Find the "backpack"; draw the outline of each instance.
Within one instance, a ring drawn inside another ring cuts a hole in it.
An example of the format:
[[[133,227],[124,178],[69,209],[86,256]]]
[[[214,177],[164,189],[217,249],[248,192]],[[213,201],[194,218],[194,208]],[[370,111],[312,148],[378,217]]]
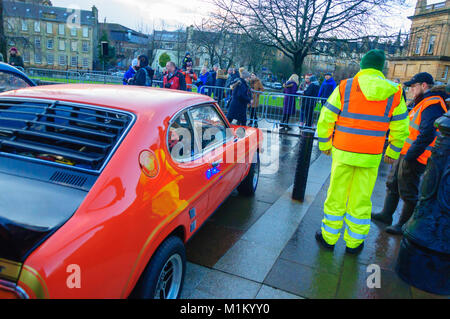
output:
[[[151,87],[152,85],[152,79],[149,73],[149,72],[146,67],[142,69],[145,71],[146,75],[145,86],[147,86]]]

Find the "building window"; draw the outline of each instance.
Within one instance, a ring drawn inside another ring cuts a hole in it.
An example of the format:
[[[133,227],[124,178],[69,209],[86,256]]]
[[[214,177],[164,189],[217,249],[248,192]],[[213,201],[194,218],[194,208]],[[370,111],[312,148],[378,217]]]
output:
[[[63,66],[66,65],[66,57],[64,55],[60,55],[59,58],[59,65]]]
[[[429,46],[428,44],[427,54],[433,54],[434,50],[435,43],[436,39],[436,37],[437,36],[433,35],[430,37]]]
[[[36,53],[35,56],[35,64],[40,64],[42,63],[41,59],[41,55],[40,53]]]
[[[29,63],[30,61],[30,52],[28,51],[24,51],[23,54],[23,58],[24,62]]]
[[[83,37],[85,38],[89,37],[89,28],[87,27],[83,27],[82,32]]]
[[[82,67],[87,69],[88,67],[89,69],[89,58],[83,58],[82,61]]]
[[[28,24],[26,20],[22,20],[22,31],[28,31]]]
[[[71,51],[74,52],[78,52],[78,42],[76,41],[72,41],[71,44]]]
[[[48,34],[52,34],[53,32],[53,27],[52,23],[47,22],[46,29],[46,30]]]
[[[8,19],[7,20],[7,29],[10,31],[14,31],[15,26],[15,22],[14,19],[10,18]]]
[[[39,38],[35,38],[35,47],[36,49],[40,49],[41,47],[41,39]]]
[[[53,65],[54,63],[54,55],[52,54],[48,54],[47,57],[47,65]]]
[[[47,42],[47,49],[52,50],[53,50],[54,46],[54,40],[52,39],[48,39]]]
[[[449,66],[446,66],[442,74],[442,80],[447,80],[449,68]]]
[[[76,37],[77,35],[77,28],[73,27],[72,29],[71,27],[71,36]]]
[[[78,65],[78,57],[76,56],[72,56],[71,59],[71,66],[73,67],[77,67]]]
[[[420,36],[417,40],[416,44],[415,53],[416,54],[420,54],[422,43],[422,39]]]
[[[59,24],[58,27],[58,34],[61,35],[65,35],[65,25],[63,24]]]
[[[40,23],[39,21],[35,21],[34,24],[34,31],[36,32],[40,32]]]
[[[88,52],[89,50],[89,42],[87,41],[83,41],[82,44],[82,51],[84,52]]]
[[[59,40],[59,49],[60,51],[64,51],[65,49],[65,41],[63,40]]]

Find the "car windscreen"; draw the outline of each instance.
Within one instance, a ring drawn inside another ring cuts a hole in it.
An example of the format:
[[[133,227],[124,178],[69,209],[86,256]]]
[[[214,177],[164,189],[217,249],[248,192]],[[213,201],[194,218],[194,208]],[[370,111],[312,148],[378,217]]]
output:
[[[77,168],[98,171],[103,167],[127,132],[134,118],[132,114],[105,108],[54,101],[45,101],[37,99],[20,99],[0,98],[0,155],[27,157],[36,160],[52,162]]]

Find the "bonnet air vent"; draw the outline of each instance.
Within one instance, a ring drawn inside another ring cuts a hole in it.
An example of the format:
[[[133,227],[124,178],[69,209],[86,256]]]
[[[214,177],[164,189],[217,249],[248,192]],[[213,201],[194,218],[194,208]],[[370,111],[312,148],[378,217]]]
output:
[[[82,187],[86,181],[87,179],[86,177],[78,175],[68,173],[60,171],[57,171],[51,176],[50,181],[61,184],[71,185],[73,186]]]
[[[0,153],[6,153],[38,159],[90,170],[99,170],[116,147],[133,119],[131,115],[115,110],[54,101],[0,99]]]

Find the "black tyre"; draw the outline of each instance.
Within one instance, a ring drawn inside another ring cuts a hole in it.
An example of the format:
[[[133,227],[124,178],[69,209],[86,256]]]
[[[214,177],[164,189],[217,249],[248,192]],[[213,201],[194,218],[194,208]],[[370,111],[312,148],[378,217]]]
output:
[[[248,174],[238,187],[237,189],[240,194],[247,196],[251,196],[255,194],[257,187],[259,179],[260,167],[259,151],[257,151],[256,156],[256,162],[251,164]]]
[[[186,256],[184,244],[179,237],[173,236],[166,239],[160,246],[149,262],[140,279],[133,294],[132,298],[147,299],[178,299],[182,290],[185,273],[186,263]]]

